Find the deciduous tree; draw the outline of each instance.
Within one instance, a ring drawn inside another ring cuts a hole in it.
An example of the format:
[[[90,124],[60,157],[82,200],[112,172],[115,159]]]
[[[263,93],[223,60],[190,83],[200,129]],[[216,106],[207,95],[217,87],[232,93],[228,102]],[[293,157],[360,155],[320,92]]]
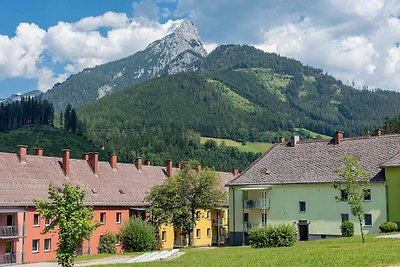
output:
[[[69,267],[74,265],[75,251],[78,246],[82,244],[83,240],[91,237],[93,230],[100,225],[97,223],[93,223],[93,219],[94,213],[93,208],[84,205],[85,192],[81,190],[79,186],[73,186],[67,183],[66,183],[60,193],[54,185],[50,185],[48,190],[50,202],[39,200],[33,200],[36,206],[36,210],[46,219],[48,219],[52,222],[43,230],[43,234],[54,230],[58,235],[58,245],[56,250],[57,258],[57,262],[64,267]]]

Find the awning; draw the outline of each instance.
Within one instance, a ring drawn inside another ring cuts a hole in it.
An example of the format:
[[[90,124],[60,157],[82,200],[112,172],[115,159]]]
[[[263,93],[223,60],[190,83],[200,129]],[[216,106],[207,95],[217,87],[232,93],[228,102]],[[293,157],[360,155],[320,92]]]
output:
[[[238,189],[238,190],[245,191],[260,190],[267,190],[271,189],[271,186],[267,185],[268,186],[256,187],[243,187]]]
[[[0,209],[0,213],[13,213],[24,212],[27,210],[21,209]]]

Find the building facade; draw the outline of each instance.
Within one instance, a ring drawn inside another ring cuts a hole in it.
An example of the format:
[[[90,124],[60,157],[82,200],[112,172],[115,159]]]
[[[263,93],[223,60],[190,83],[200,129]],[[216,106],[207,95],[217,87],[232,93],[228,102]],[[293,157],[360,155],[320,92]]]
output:
[[[18,154],[6,153],[0,153],[0,263],[42,262],[55,259],[55,251],[58,241],[57,232],[42,234],[42,231],[49,222],[43,219],[35,209],[33,199],[48,200],[48,186],[51,184],[60,189],[67,182],[79,186],[86,194],[84,203],[94,208],[94,221],[102,224],[94,231],[90,240],[85,240],[77,250],[77,254],[96,254],[98,245],[102,235],[107,232],[117,233],[122,225],[133,216],[146,218],[146,208],[149,204],[144,201],[144,196],[154,185],[163,183],[167,176],[173,176],[180,168],[173,167],[171,159],[167,161],[166,166],[151,166],[149,160],[142,164],[142,158],[137,158],[135,164],[129,164],[117,163],[117,155],[110,155],[110,162],[102,162],[98,160],[98,154],[93,152],[83,155],[82,159],[70,159],[68,150],[64,150],[62,158],[48,157],[43,156],[43,149],[37,149],[35,155],[27,155],[27,146],[18,146]],[[210,212],[210,217],[200,218],[195,231],[199,229],[201,236],[195,240],[194,245],[211,245],[216,238],[213,222],[219,210],[199,211],[207,216]],[[160,242],[165,249],[180,245],[176,242],[178,231],[170,226],[163,226],[160,230]],[[223,184],[235,177],[233,173],[225,173],[219,172]],[[118,252],[122,252],[122,245],[117,243],[116,247]],[[226,217],[228,212],[223,208]],[[227,224],[224,229],[227,234]]]
[[[341,236],[340,224],[344,221],[349,220],[354,222],[356,235],[359,231],[359,225],[356,217],[352,216],[347,203],[337,201],[336,197],[342,198],[346,197],[346,193],[332,187],[332,182],[338,177],[335,170],[344,166],[344,156],[349,155],[353,156],[360,160],[363,169],[369,172],[370,180],[363,201],[364,213],[364,223],[363,228],[366,233],[378,233],[380,224],[387,221],[400,222],[400,201],[397,196],[400,189],[400,135],[381,135],[378,128],[375,136],[344,138],[342,132],[336,132],[334,140],[300,141],[298,137],[293,137],[290,142],[285,142],[283,138],[265,153],[240,175],[228,183],[229,189],[229,213],[230,217],[229,240],[231,245],[248,244],[248,232],[251,228],[261,225],[270,225],[289,224],[295,226],[298,231],[298,239],[303,240]]]

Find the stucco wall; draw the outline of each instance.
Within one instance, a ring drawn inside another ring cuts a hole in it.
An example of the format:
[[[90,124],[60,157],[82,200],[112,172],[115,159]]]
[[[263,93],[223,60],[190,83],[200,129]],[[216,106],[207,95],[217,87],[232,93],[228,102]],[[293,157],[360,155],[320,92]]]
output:
[[[400,222],[400,199],[399,195],[400,187],[400,168],[386,168],[385,173],[387,188],[388,213],[388,219],[389,221]]]
[[[331,184],[303,184],[299,185],[272,185],[270,190],[266,190],[270,205],[267,211],[267,225],[288,224],[297,225],[298,220],[307,220],[309,223],[309,234],[322,235],[340,235],[341,213],[349,214],[349,218],[355,225],[355,233],[359,234],[359,228],[357,218],[351,215],[350,210],[347,203],[343,203],[335,201],[335,196],[339,196],[340,191],[333,188]],[[375,233],[379,232],[379,224],[387,220],[386,207],[386,191],[383,183],[369,185],[372,200],[363,202],[365,213],[371,213],[373,226],[364,226],[365,233]],[[243,228],[243,213],[249,213],[249,222],[255,224],[260,224],[262,210],[247,209],[243,211],[243,190],[238,190],[243,187],[230,188],[229,194],[230,198],[230,232],[242,232]],[[261,191],[253,191],[248,191],[248,199],[261,199]],[[299,201],[306,201],[306,212],[299,212]]]

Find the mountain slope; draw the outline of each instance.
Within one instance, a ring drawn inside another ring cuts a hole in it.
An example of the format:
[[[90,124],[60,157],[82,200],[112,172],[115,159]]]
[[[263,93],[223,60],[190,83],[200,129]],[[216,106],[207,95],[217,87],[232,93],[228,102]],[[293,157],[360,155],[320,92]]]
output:
[[[82,157],[82,153],[93,151],[99,152],[99,158],[102,160],[108,160],[108,156],[106,152],[100,149],[87,139],[84,137],[76,134],[70,133],[62,129],[59,129],[48,126],[26,126],[21,128],[7,132],[0,132],[0,151],[12,153],[16,153],[17,146],[22,144],[28,146],[28,154],[34,154],[34,149],[38,147],[44,148],[43,149],[44,156],[51,156],[60,157],[62,154],[62,150],[67,148],[70,149],[71,157],[80,159]]]
[[[138,52],[131,56],[112,62],[84,70],[68,78],[65,82],[57,84],[50,90],[41,96],[53,103],[56,111],[62,110],[69,102],[73,107],[90,102],[117,91],[127,86],[155,77],[172,74],[180,72],[196,70],[199,67],[202,60],[207,54],[202,45],[197,30],[191,21],[184,21],[173,33],[165,37],[150,44],[145,50]]]

